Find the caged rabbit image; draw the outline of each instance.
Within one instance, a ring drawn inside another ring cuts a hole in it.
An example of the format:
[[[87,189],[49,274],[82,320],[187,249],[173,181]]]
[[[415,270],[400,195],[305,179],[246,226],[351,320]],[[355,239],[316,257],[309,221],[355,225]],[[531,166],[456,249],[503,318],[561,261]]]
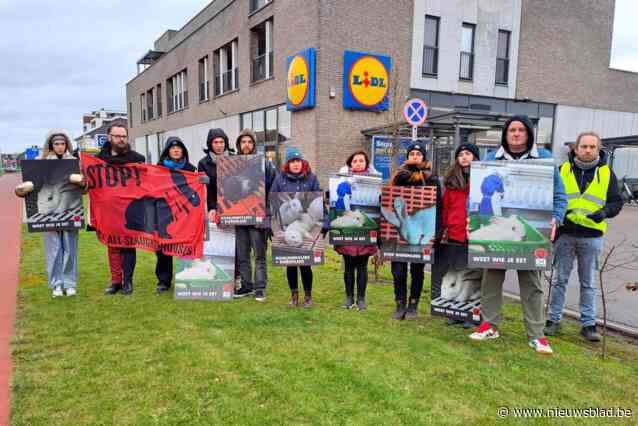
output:
[[[517,215],[512,215],[508,217],[501,217],[495,216],[491,218],[491,224],[480,228],[470,233],[470,240],[484,240],[507,241],[523,241],[526,235],[526,231],[523,223],[519,221]]]
[[[37,194],[37,212],[44,215],[51,214],[56,214],[75,209],[82,205],[82,199],[78,192],[77,186],[65,180],[55,183],[44,183]]]
[[[282,226],[286,226],[301,218],[304,211],[302,204],[298,197],[298,192],[293,199],[288,193],[283,193],[280,197],[286,200],[281,205],[279,209],[279,213]]]

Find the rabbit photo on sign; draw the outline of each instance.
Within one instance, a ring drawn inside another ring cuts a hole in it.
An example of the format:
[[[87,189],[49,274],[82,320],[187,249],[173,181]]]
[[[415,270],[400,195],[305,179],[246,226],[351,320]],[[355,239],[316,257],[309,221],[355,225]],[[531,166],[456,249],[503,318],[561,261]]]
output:
[[[407,211],[406,201],[401,197],[397,197],[392,201],[393,209],[382,207],[381,212],[385,220],[396,228],[402,239],[411,245],[423,245],[428,243],[435,236],[436,218],[436,209],[432,207],[427,208],[416,211],[410,214]]]
[[[517,215],[512,215],[508,217],[501,217],[495,216],[490,219],[490,224],[482,227],[470,233],[470,239],[474,240],[510,241],[524,241],[526,234],[525,225],[519,220]]]
[[[297,248],[303,246],[304,240],[309,241],[314,240],[315,236],[313,231],[317,231],[322,227],[324,212],[323,199],[321,195],[316,196],[316,194],[303,192],[291,193],[285,193],[273,193],[274,197],[272,207],[274,214],[273,233],[283,236],[283,240],[287,246]],[[315,195],[315,198],[310,199],[308,194]]]
[[[301,218],[301,216],[304,212],[302,204],[299,198],[299,193],[295,194],[294,198],[291,197],[289,193],[281,193],[280,198],[283,202],[279,208],[279,213],[282,226],[286,226]]]
[[[465,302],[471,300],[475,300],[479,298],[481,294],[481,286],[482,270],[470,269],[460,270],[450,269],[443,277],[441,288],[441,297],[458,302]]]

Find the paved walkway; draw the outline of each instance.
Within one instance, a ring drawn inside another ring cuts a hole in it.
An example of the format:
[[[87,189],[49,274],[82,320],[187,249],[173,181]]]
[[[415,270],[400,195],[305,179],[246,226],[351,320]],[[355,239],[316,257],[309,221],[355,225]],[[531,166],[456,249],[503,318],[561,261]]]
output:
[[[10,421],[10,383],[12,370],[11,353],[11,342],[14,332],[14,325],[16,309],[16,293],[19,277],[21,205],[20,199],[14,195],[13,189],[21,180],[20,174],[9,174],[0,177],[0,222],[0,234],[2,238],[0,245],[0,258],[3,264],[3,271],[0,281],[0,425],[8,425]]]

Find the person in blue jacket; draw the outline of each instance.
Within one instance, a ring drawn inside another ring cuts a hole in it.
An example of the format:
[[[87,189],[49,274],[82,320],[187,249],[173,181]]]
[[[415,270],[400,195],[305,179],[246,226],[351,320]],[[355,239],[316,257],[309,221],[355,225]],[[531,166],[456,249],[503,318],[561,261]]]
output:
[[[318,179],[315,174],[311,172],[309,164],[298,149],[292,147],[287,150],[284,165],[273,181],[271,192],[320,192],[321,190]],[[300,271],[304,293],[304,307],[308,308],[312,306],[312,292],[313,276],[311,266],[288,266],[286,271],[289,287],[291,291],[291,307],[297,307],[299,303],[298,280],[298,270]]]
[[[540,272],[531,270],[517,270],[520,293],[529,346],[538,353],[545,354],[554,353],[544,334],[545,319],[543,306],[544,300]],[[522,160],[551,159],[552,155],[550,151],[539,147],[535,144],[533,126],[528,116],[514,116],[505,123],[502,135],[501,147],[495,152],[489,153],[484,160],[518,161]],[[500,337],[497,328],[501,319],[500,312],[503,298],[502,289],[506,270],[489,269],[484,271],[482,285],[481,307],[482,323],[478,330],[469,336],[472,340],[481,341]],[[555,238],[556,227],[562,223],[565,213],[567,202],[565,190],[557,168],[554,167],[553,216],[552,222],[551,241]]]

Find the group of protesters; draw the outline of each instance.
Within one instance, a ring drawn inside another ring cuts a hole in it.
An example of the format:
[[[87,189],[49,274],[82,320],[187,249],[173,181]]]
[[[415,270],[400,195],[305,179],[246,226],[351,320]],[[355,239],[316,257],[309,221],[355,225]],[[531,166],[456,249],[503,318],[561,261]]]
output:
[[[606,220],[618,215],[623,205],[615,175],[607,164],[600,137],[594,131],[579,134],[566,162],[555,168],[551,236],[554,246],[556,279],[553,283],[548,316],[545,320],[543,284],[540,271],[517,270],[524,321],[530,347],[542,354],[552,354],[547,337],[558,334],[565,303],[565,294],[573,264],[577,260],[580,290],[581,335],[590,342],[601,339],[596,330],[596,273],[607,227]],[[468,206],[471,162],[481,160],[478,147],[470,143],[460,144],[455,151],[453,164],[441,179],[435,175],[424,144],[415,140],[407,148],[405,161],[390,178],[388,185],[413,187],[432,186],[437,188],[437,219],[435,244],[441,247],[452,245],[459,248],[451,260],[467,269],[467,248],[469,236]],[[223,129],[210,129],[206,139],[205,154],[196,167],[191,163],[186,145],[177,137],[169,137],[157,165],[174,170],[199,171],[206,175],[208,218],[218,224],[217,193],[218,182],[217,164],[220,157],[235,154]],[[267,272],[266,254],[271,222],[268,217],[261,225],[235,227],[236,243],[236,269],[241,280],[234,296],[239,298],[251,295],[258,301],[266,300]],[[76,295],[78,231],[53,231],[44,234],[48,281],[53,297]],[[367,308],[366,294],[369,257],[378,256],[376,244],[335,246],[336,251],[343,256],[345,300],[342,307],[361,311]],[[272,163],[266,159],[265,174],[266,200],[269,192],[298,192],[321,191],[319,181],[301,151],[289,147],[281,170],[277,171]],[[525,116],[514,116],[505,123],[500,147],[483,160],[516,161],[553,158],[551,152],[536,145],[532,122]],[[474,270],[481,278],[481,322],[474,324],[465,322],[465,327],[478,326],[469,339],[480,341],[498,338],[505,274],[503,269]],[[392,261],[391,268],[396,306],[391,318],[397,320],[413,320],[417,318],[424,281],[424,264]],[[108,259],[112,281],[105,293],[130,295],[133,291],[133,277],[136,261],[136,249],[108,246]],[[108,130],[108,141],[96,157],[114,166],[145,162],[145,157],[134,151],[128,142],[126,127],[115,125]],[[311,266],[288,266],[286,275],[290,291],[290,306],[312,307],[313,272]],[[71,158],[71,141],[64,131],[52,131],[47,136],[41,158],[49,160]],[[349,175],[377,175],[365,150],[351,153],[339,173]],[[168,292],[173,278],[173,258],[160,251],[156,252],[157,293]],[[252,155],[258,153],[255,133],[246,128],[239,135],[234,146],[238,155]],[[33,190],[33,183],[25,182],[16,188],[16,195],[24,196]],[[85,179],[80,175],[69,176],[69,183],[86,190]],[[299,295],[299,274],[304,292],[303,303]],[[436,250],[433,270],[445,259],[437,259]],[[464,323],[450,318],[448,324]],[[408,275],[412,277],[408,290]]]

